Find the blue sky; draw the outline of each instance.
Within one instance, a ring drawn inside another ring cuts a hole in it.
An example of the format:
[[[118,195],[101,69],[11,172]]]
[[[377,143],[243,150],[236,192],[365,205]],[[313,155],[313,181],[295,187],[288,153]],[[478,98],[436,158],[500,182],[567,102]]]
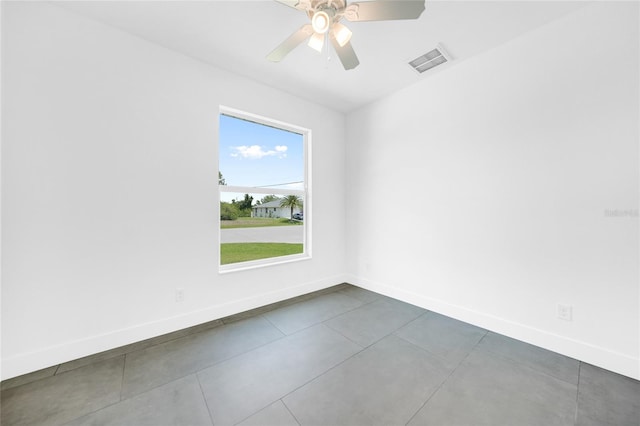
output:
[[[302,135],[220,114],[219,141],[219,169],[228,185],[243,186],[272,186],[280,188],[293,187],[301,190],[301,185],[284,185],[293,182],[300,182],[304,180],[304,155],[303,151],[304,139]],[[228,196],[221,195],[223,200],[228,200]]]

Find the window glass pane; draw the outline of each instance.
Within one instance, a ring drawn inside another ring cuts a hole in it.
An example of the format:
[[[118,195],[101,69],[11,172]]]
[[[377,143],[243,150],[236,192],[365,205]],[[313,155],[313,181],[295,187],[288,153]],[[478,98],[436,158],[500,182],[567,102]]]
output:
[[[295,195],[287,196],[279,196],[250,193],[245,194],[221,192],[221,218],[220,223],[221,265],[277,257],[300,254],[304,253],[304,245],[305,235],[304,222],[303,197]],[[294,196],[299,200],[296,204]]]
[[[236,264],[240,267],[266,264],[281,260],[283,256],[291,256],[293,260],[306,253],[305,247],[307,232],[304,208],[307,195],[305,176],[306,135],[279,128],[273,125],[263,124],[221,113],[220,118],[219,151],[220,230],[220,266]]]
[[[223,175],[227,185],[253,187],[264,187],[304,189],[304,136],[300,134],[222,114],[220,118],[220,171]]]

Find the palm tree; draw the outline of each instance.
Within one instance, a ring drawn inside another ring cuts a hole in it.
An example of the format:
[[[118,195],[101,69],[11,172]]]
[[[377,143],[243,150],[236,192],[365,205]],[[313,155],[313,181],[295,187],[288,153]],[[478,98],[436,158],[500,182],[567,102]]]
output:
[[[301,198],[295,195],[289,195],[283,198],[282,198],[280,203],[280,207],[290,207],[290,219],[293,220],[293,211],[295,207],[302,207],[302,202]]]

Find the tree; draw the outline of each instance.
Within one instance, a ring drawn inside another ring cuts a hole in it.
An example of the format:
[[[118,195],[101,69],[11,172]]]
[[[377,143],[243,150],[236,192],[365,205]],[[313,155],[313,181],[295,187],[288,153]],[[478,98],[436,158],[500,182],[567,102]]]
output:
[[[236,203],[220,202],[220,220],[236,220],[240,213]]]
[[[253,197],[248,194],[244,194],[244,199],[238,202],[237,204],[241,211],[242,210],[251,210],[253,202]]]
[[[281,207],[289,207],[290,209],[290,219],[293,220],[293,211],[295,207],[302,207],[302,201],[299,196],[293,195],[289,195],[281,199],[280,206]]]
[[[219,185],[226,185],[226,182],[221,172],[219,170]]]
[[[266,195],[261,199],[259,203],[262,204],[277,200],[278,200],[278,197],[274,195]]]

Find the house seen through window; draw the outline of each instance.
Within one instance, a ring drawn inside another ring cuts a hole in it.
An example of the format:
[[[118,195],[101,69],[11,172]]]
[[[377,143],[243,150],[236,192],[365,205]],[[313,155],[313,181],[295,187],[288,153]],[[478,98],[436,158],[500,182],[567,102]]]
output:
[[[310,203],[308,179],[308,163],[310,131],[296,126],[222,107],[219,119],[219,165],[220,233],[220,270],[226,271],[301,259],[310,257]]]

